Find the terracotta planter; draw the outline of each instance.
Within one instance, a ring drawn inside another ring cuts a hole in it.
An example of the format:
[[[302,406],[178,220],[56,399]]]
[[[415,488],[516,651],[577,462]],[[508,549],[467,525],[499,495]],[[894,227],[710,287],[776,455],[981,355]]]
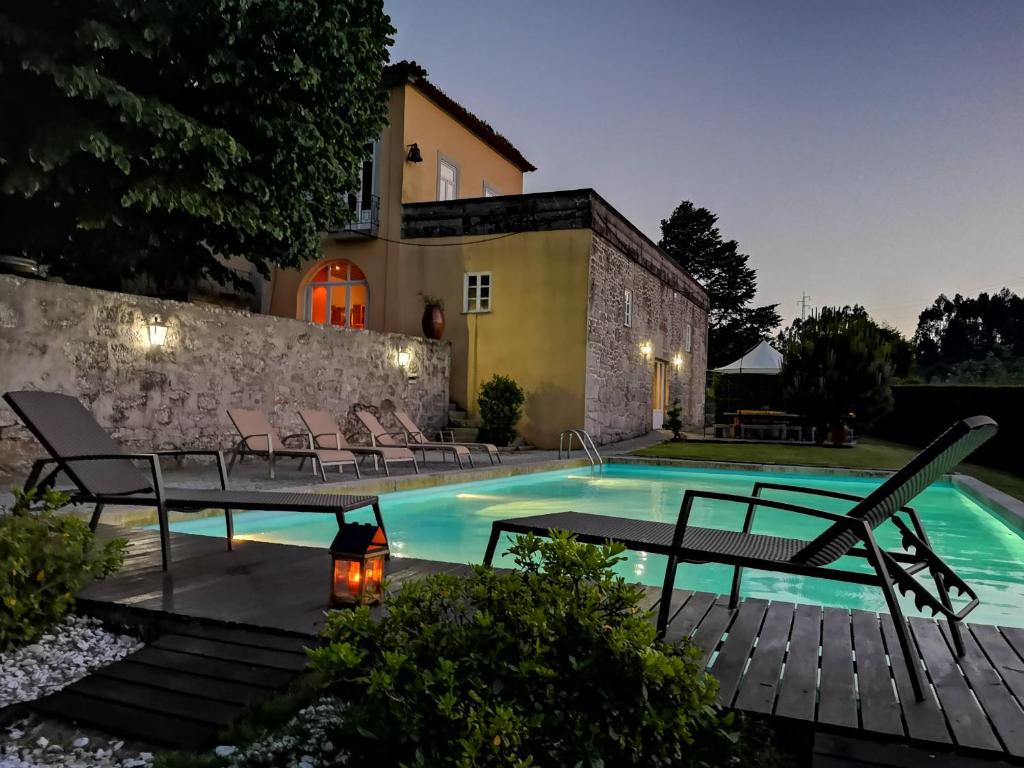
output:
[[[424,336],[429,339],[438,340],[442,338],[445,327],[445,320],[443,310],[437,306],[428,305],[424,309],[421,325]]]
[[[831,431],[831,441],[834,447],[842,447],[846,442],[848,437],[848,433],[845,425],[840,424],[833,427]]]

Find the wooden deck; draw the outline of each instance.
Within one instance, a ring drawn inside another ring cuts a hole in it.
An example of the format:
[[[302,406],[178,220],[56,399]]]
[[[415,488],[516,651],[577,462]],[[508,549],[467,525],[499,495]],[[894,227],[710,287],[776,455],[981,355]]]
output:
[[[703,661],[720,682],[720,704],[742,711],[781,718],[848,735],[855,734],[989,756],[1024,758],[1024,630],[967,624],[967,655],[955,658],[945,626],[926,619],[911,619],[912,632],[931,688],[926,702],[915,702],[889,615],[748,598],[734,611],[727,608],[727,598],[709,593],[675,590],[667,641],[689,638],[701,649]],[[114,620],[145,617],[156,624],[190,616],[310,639],[322,625],[328,587],[329,557],[323,550],[251,541],[238,542],[233,552],[225,551],[223,539],[176,534],[172,535],[173,565],[169,574],[160,571],[157,537],[150,531],[105,529],[103,535],[126,535],[133,544],[123,573],[90,587],[81,595],[81,605],[89,612]],[[405,581],[435,572],[464,573],[468,566],[394,557],[386,569],[393,589]],[[656,609],[661,590],[648,587],[643,606]]]

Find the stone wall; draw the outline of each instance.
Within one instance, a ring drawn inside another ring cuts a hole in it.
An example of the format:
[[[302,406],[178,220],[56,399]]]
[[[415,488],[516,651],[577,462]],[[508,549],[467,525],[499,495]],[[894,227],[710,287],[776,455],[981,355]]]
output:
[[[701,287],[679,269],[676,278],[690,280],[685,294],[595,232],[591,251],[585,425],[597,443],[607,443],[647,433],[652,427],[652,387],[655,359],[668,361],[669,403],[678,398],[683,410],[682,419],[688,427],[702,423],[705,391],[707,320],[706,295]],[[624,292],[627,288],[633,292],[632,327],[624,326]],[[692,327],[690,352],[685,351],[686,324]],[[645,357],[640,349],[648,341],[652,346],[651,356]],[[664,257],[654,248],[645,262]],[[677,354],[683,358],[679,369],[672,364]],[[675,268],[661,263],[666,270]]]
[[[179,303],[0,275],[0,393],[21,389],[41,389],[78,395],[120,443],[133,451],[179,447],[229,447],[235,440],[225,410],[232,406],[263,410],[284,435],[299,432],[298,408],[311,406],[335,414],[339,421],[348,421],[353,403],[373,403],[386,412],[400,402],[424,429],[437,429],[447,421],[450,345],[402,335],[313,326],[304,322],[208,306]],[[20,474],[41,450],[13,413],[0,400],[0,475]],[[146,321],[158,314],[169,324],[165,346],[149,347]],[[399,350],[410,351],[412,381],[397,364]]]

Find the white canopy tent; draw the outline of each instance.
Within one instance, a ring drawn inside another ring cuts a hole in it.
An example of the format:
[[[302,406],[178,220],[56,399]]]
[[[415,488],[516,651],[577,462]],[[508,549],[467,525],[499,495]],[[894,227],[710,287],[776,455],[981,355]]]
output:
[[[762,341],[739,359],[727,365],[714,369],[712,373],[729,374],[753,374],[778,375],[781,370],[783,359],[782,354],[774,348],[766,341]]]

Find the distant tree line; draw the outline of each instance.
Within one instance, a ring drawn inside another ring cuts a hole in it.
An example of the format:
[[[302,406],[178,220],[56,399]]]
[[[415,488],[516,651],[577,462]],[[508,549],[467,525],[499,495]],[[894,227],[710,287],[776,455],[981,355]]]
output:
[[[1024,299],[1005,288],[994,294],[982,293],[974,298],[956,295],[951,299],[941,294],[933,304],[920,314],[917,329],[913,339],[918,374],[924,381],[944,381],[952,383],[1024,383]]]

